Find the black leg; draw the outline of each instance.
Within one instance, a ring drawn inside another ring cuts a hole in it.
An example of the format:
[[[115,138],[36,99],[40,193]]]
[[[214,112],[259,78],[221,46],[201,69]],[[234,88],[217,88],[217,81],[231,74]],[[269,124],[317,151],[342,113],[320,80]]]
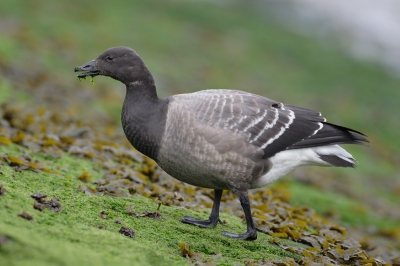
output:
[[[214,202],[213,204],[212,211],[208,220],[201,220],[194,217],[188,216],[183,217],[180,221],[184,223],[189,224],[195,225],[201,227],[215,227],[218,222],[222,223],[220,219],[219,218],[219,211],[221,198],[223,190],[215,190]]]
[[[230,232],[224,231],[223,234],[225,236],[238,239],[247,240],[256,240],[257,238],[257,230],[255,226],[253,221],[251,212],[249,199],[247,195],[247,191],[246,193],[236,193],[238,196],[245,215],[247,226],[247,230],[245,233],[241,234],[235,234]]]

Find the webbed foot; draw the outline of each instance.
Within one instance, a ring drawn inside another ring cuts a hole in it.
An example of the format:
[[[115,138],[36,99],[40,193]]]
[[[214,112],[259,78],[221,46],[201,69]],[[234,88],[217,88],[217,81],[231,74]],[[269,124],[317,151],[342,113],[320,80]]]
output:
[[[197,218],[189,216],[184,216],[180,221],[183,223],[194,225],[204,228],[209,227],[215,227],[218,222],[221,223],[223,222],[219,219],[219,208],[222,194],[222,190],[215,190],[214,202],[212,210],[209,219],[205,220],[201,220]]]
[[[252,241],[257,239],[257,231],[255,230],[251,230],[241,234],[237,234],[225,231],[223,231],[223,234],[224,236],[236,239],[246,240],[248,241]]]
[[[215,227],[218,222],[221,223],[223,222],[218,218],[220,217],[212,218],[210,215],[210,218],[206,220],[201,220],[194,217],[188,216],[184,216],[180,221],[184,223],[189,224],[195,225],[203,228],[210,227]]]

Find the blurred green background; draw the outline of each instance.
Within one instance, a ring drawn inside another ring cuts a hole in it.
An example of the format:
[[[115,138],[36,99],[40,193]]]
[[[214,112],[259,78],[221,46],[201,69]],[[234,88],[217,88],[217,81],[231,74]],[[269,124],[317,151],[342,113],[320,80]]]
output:
[[[374,226],[383,229],[389,225],[384,222],[389,218],[391,227],[400,221],[400,161],[399,120],[400,79],[373,62],[360,62],[351,58],[330,39],[324,41],[297,33],[257,10],[257,5],[252,5],[253,1],[163,1],[159,0],[145,1],[103,0],[62,1],[37,0],[33,1],[3,0],[0,5],[0,102],[15,103],[49,107],[61,112],[67,108],[76,108],[76,115],[88,119],[95,113],[102,113],[118,123],[124,92],[123,86],[108,78],[96,77],[94,87],[88,82],[77,82],[73,67],[93,59],[106,49],[113,46],[130,46],[140,54],[154,75],[160,97],[212,88],[221,88],[242,90],[262,95],[275,100],[321,111],[328,121],[358,130],[366,134],[371,142],[369,147],[356,146],[346,147],[359,162],[357,169],[307,168],[297,170],[281,182],[288,182],[292,202],[312,207],[321,213],[336,213],[343,223],[356,227]],[[353,202],[359,202],[367,216],[341,210],[343,199]]]

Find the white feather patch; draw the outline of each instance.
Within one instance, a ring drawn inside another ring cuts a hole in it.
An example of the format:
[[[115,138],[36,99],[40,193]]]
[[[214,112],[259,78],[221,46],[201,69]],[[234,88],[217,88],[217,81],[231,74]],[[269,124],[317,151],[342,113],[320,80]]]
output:
[[[286,124],[282,126],[280,130],[275,136],[271,138],[265,143],[260,147],[263,149],[265,149],[267,146],[280,137],[293,122],[295,118],[295,113],[291,110],[289,110],[289,114],[288,116],[289,120]]]
[[[263,187],[272,182],[287,174],[299,166],[311,165],[328,166],[332,165],[322,160],[318,155],[334,155],[339,157],[347,161],[354,163],[354,157],[345,150],[338,145],[328,145],[324,146],[309,148],[297,149],[281,151],[269,159],[272,163],[272,167],[269,172],[259,178],[255,183],[251,184],[251,188],[258,188]]]

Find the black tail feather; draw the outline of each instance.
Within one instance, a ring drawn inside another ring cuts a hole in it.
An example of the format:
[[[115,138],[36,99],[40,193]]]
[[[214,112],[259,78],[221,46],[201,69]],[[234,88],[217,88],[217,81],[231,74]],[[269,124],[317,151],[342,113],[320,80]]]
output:
[[[331,164],[331,165],[341,167],[350,167],[354,168],[355,166],[356,161],[354,159],[350,158],[347,158],[350,160],[346,160],[338,156],[334,155],[325,155],[319,154],[319,157],[324,161]]]
[[[292,149],[307,148],[312,147],[329,145],[338,144],[358,144],[365,145],[370,142],[366,139],[364,134],[355,130],[325,122],[321,122],[323,126],[316,134],[310,137],[296,143],[289,147],[288,149]]]

